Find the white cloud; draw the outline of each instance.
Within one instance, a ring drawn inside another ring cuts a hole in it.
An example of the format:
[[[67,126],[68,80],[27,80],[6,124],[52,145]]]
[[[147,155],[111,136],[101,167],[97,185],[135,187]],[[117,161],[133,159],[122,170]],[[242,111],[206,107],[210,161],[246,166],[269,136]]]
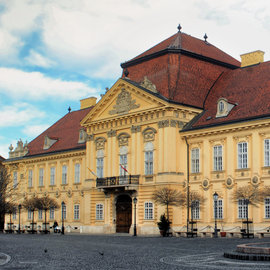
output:
[[[52,66],[56,64],[55,62],[45,57],[38,53],[33,50],[30,50],[29,52],[29,56],[24,59],[31,65],[47,68]]]
[[[0,155],[6,159],[8,158],[8,154],[9,150],[8,147],[11,145],[9,144],[0,144]]]
[[[27,103],[16,103],[9,106],[5,106],[1,108],[0,115],[0,119],[1,119],[0,123],[0,127],[21,126],[26,124],[35,119],[44,118],[46,115],[46,113],[39,110],[32,105],[31,105]]]
[[[49,125],[43,124],[39,125],[31,125],[33,126],[29,125],[25,126],[24,130],[23,128],[23,133],[27,135],[27,136],[32,138],[36,137],[46,130],[47,129],[49,128]]]
[[[45,100],[53,98],[60,98],[63,100],[77,100],[85,97],[91,94],[96,93],[96,89],[91,88],[85,84],[81,82],[75,82],[63,81],[59,79],[53,79],[44,75],[39,72],[25,72],[17,69],[7,68],[0,68],[0,92],[4,93],[14,98],[18,98],[37,99]]]

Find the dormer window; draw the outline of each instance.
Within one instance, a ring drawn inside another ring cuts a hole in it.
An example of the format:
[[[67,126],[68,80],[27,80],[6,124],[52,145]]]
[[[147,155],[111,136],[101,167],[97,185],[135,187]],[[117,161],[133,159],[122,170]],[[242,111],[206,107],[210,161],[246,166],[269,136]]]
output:
[[[78,143],[85,143],[86,139],[86,133],[84,129],[82,127],[79,131],[79,138]]]
[[[47,134],[44,138],[44,145],[43,150],[46,150],[50,148],[54,143],[58,141],[58,139],[56,138],[49,137]]]
[[[225,117],[226,117],[236,104],[237,103],[230,102],[226,99],[224,98],[220,98],[217,102],[217,109],[216,118]]]

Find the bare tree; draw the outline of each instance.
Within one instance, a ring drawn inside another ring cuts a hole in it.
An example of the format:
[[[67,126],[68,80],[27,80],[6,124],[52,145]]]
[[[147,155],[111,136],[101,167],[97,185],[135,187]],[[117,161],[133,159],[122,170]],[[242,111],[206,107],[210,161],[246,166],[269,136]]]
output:
[[[9,228],[10,232],[12,229],[12,218],[11,220],[12,214],[17,212],[17,209],[18,205],[16,203],[9,201],[5,204],[5,213],[10,215],[10,219]]]
[[[51,208],[58,209],[60,208],[60,206],[57,201],[53,198],[45,197],[43,197],[38,199],[38,206],[37,206],[39,210],[44,210],[45,214],[45,234],[47,230],[47,228],[46,215],[47,211],[51,209]]]
[[[34,212],[38,210],[39,210],[39,198],[35,197],[33,197],[29,199],[25,199],[22,203],[23,208],[28,209],[26,210],[32,211],[32,232],[34,232]]]
[[[152,200],[158,204],[167,206],[166,207],[167,214],[167,218],[169,221],[169,206],[182,206],[185,200],[185,196],[181,191],[177,191],[177,190],[165,187],[165,188],[160,189],[153,192],[152,196]]]

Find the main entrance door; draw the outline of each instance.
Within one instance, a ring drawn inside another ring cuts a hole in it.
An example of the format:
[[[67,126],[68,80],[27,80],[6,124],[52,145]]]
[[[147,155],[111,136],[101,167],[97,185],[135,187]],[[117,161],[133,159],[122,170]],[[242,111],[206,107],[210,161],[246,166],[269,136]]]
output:
[[[116,205],[116,232],[123,233],[129,233],[129,231],[132,221],[132,202],[131,198],[127,195],[122,195],[118,197]]]

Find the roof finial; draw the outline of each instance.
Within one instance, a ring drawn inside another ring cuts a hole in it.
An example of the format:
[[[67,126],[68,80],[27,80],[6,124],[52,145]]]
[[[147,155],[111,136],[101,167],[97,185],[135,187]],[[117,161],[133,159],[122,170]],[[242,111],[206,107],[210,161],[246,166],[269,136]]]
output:
[[[70,105],[68,109],[68,110],[70,114],[71,109]]]
[[[182,27],[181,26],[179,22],[178,28],[177,26],[178,32],[181,32]]]
[[[208,37],[206,33],[205,33],[204,38],[206,43]]]
[[[124,72],[125,77],[128,77],[129,73],[129,70],[128,72],[127,67]]]

